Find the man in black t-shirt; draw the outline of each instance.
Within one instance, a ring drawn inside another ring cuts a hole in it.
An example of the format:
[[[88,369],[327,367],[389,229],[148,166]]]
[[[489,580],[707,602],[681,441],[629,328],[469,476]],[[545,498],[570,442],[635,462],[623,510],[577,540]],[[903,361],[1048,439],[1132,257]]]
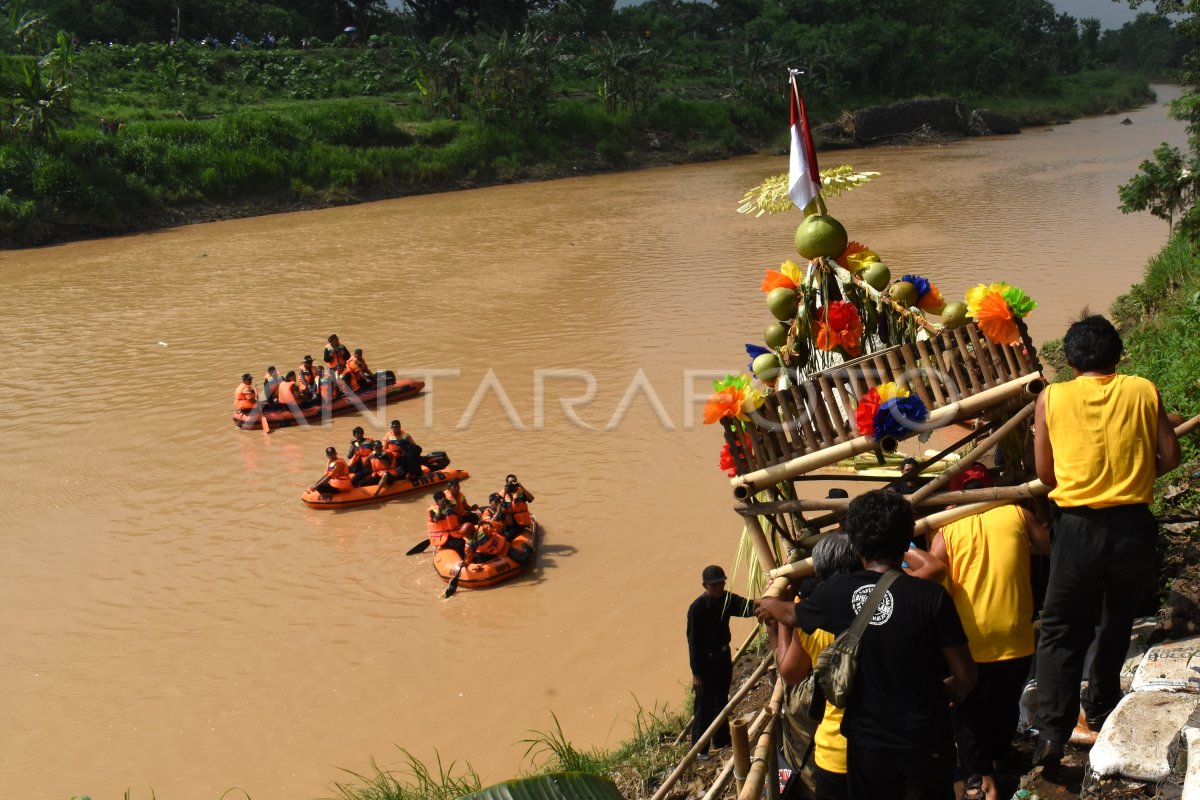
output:
[[[729,618],[754,616],[755,602],[724,590],[727,578],[720,566],[710,565],[702,571],[703,594],[692,603],[687,612],[687,635],[693,686],[695,693],[695,705],[692,739],[694,744],[708,728],[727,703],[732,680]],[[712,736],[711,743],[714,748],[722,748],[730,743],[729,727],[726,722]],[[708,759],[708,744],[700,752],[700,760]]]
[[[953,600],[940,585],[902,573],[886,592],[864,633],[858,651],[856,676],[840,729],[847,740],[848,787],[850,800],[878,800],[912,798],[952,800],[955,754],[949,710],[950,703],[961,701],[975,684],[976,670]],[[914,531],[914,517],[907,499],[887,489],[867,493],[850,502],[844,527],[865,569],[825,581],[802,603],[763,598],[759,602],[759,618],[768,616],[811,632],[819,628],[837,635],[849,627],[883,573],[899,568]]]

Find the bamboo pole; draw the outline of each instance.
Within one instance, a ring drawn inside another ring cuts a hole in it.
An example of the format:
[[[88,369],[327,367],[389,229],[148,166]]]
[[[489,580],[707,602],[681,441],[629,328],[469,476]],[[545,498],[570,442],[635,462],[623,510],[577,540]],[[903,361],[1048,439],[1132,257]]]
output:
[[[725,763],[723,768],[705,794],[701,800],[715,800],[721,794],[733,773],[734,767],[734,761],[730,760]],[[747,732],[748,740],[753,740],[759,735],[772,718],[769,714],[765,705],[759,712]]]
[[[744,786],[746,776],[750,766],[749,740],[746,723],[742,718],[732,722],[730,726],[733,760],[733,774],[737,792],[740,794]]]
[[[872,436],[860,436],[854,439],[765,468],[736,477],[731,480],[737,498],[743,500],[766,487],[779,482],[876,448],[878,444]],[[1040,378],[1039,373],[1032,373],[1007,383],[978,393],[930,412],[926,424],[932,427],[939,427],[976,414],[999,402],[1018,395],[1026,390],[1029,385]]]
[[[947,485],[955,476],[959,474],[975,461],[977,456],[982,455],[990,450],[1034,413],[1036,402],[1030,402],[1017,412],[1008,420],[974,447],[968,457],[964,457],[927,483],[919,487],[909,498],[910,504],[917,505],[943,486]]]
[[[760,800],[766,775],[766,771],[773,744],[773,728],[774,716],[772,712],[768,728],[759,737],[751,761],[751,765],[742,790],[738,795],[738,800]]]
[[[761,566],[764,572],[771,570],[777,566],[777,560],[757,516],[744,517],[745,525],[750,535],[752,543]]]
[[[1190,433],[1200,426],[1200,414],[1185,421],[1175,428],[1175,432],[1178,438]]]
[[[770,652],[724,708],[709,727],[693,745],[676,767],[654,794],[650,800],[664,800],[674,785],[692,764],[699,753],[702,746],[706,745],[721,724],[727,721],[732,711],[745,697],[753,686],[766,672],[774,657],[774,653]]]

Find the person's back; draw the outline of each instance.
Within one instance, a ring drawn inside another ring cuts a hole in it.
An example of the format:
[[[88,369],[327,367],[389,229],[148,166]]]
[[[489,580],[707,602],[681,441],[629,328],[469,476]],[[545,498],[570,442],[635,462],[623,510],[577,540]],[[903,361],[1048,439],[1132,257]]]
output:
[[[294,372],[289,372],[285,378],[279,385],[277,391],[277,400],[280,404],[289,405],[297,405],[302,401],[302,396],[296,382],[296,377]]]

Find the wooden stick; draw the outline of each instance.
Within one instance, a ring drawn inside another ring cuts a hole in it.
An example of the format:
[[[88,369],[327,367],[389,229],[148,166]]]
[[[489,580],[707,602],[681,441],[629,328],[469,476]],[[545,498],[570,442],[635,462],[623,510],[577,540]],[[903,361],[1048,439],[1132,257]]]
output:
[[[942,337],[938,337],[935,344],[940,349],[946,361],[946,367],[950,372],[953,379],[957,384],[955,388],[961,397],[971,393],[971,382],[968,376],[969,370],[969,364],[962,363],[962,356],[959,349],[950,346],[957,343],[952,330]]]
[[[876,448],[877,444],[872,436],[861,436],[854,439],[765,468],[733,478],[731,482],[739,499],[746,499],[765,487]],[[1040,374],[1034,373],[979,393],[930,412],[926,424],[931,427],[940,427],[962,418],[973,416],[999,402],[1019,395],[1034,381],[1040,378]]]
[[[968,325],[963,329],[970,339],[975,360],[983,374],[986,385],[990,387],[996,385],[999,379],[996,374],[987,348],[976,326]]]
[[[768,763],[768,759],[772,750],[774,714],[770,714],[771,719],[768,723],[767,729],[759,736],[742,791],[738,795],[738,800],[757,800],[761,799]]]
[[[1036,403],[1031,401],[991,434],[981,441],[973,448],[968,456],[963,458],[926,484],[920,487],[909,496],[910,503],[917,505],[936,491],[947,484],[956,476],[977,460],[978,456],[987,452],[998,444],[1001,440],[1033,414]]]
[[[844,416],[838,405],[837,400],[834,394],[833,385],[827,374],[821,374],[816,377],[821,390],[817,399],[828,411],[836,436],[836,441],[845,441],[853,437],[848,434]]]
[[[967,385],[962,390],[964,394],[971,394],[981,391],[986,388],[981,373],[977,375],[974,362],[969,346],[969,341],[963,328],[957,328],[952,331],[952,335],[961,359],[961,363],[966,375]]]
[[[757,516],[744,517],[745,523],[762,570],[766,572],[776,567],[777,562],[773,551]]]
[[[812,420],[798,386],[792,383],[788,389],[795,407],[794,423],[799,429],[803,437],[809,452],[814,452],[820,449],[812,428]]]
[[[1181,437],[1190,433],[1200,426],[1200,414],[1187,420],[1174,429],[1177,437]]]
[[[750,764],[749,740],[746,723],[742,718],[731,722],[730,729],[736,790],[740,794],[743,788]]]
[[[745,697],[756,682],[763,676],[774,657],[774,653],[770,652],[717,716],[709,727],[693,745],[680,762],[654,794],[650,800],[664,800],[674,785],[692,764],[702,747],[706,745],[721,725],[727,721],[733,710]]]
[[[723,768],[701,800],[716,800],[722,793],[733,774],[734,766],[733,759],[726,761]],[[765,705],[759,712],[754,721],[747,732],[749,740],[753,740],[758,736],[773,717],[769,714]],[[743,772],[743,781],[745,774]]]
[[[940,376],[943,368],[928,340],[918,340],[915,345],[916,349],[920,356],[922,367],[929,376],[928,387],[934,398],[934,404],[930,406],[941,405],[947,402],[947,397],[942,387]]]

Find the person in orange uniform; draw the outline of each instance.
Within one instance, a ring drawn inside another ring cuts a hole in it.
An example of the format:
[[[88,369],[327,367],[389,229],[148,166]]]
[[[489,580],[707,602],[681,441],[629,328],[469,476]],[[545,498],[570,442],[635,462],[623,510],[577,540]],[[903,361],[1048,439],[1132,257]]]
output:
[[[488,499],[488,507],[481,512],[481,518],[498,526],[502,534],[511,541],[514,536],[521,531],[520,526],[516,526],[512,518],[511,509],[504,501],[502,495],[498,493],[492,493]]]
[[[298,385],[295,371],[289,371],[277,388],[276,397],[277,402],[282,405],[293,406],[298,406],[303,399],[303,393]]]
[[[411,437],[407,432],[403,430],[401,423],[397,418],[391,421],[388,433],[384,437],[384,442],[385,448],[398,457],[404,456],[405,448],[405,444],[412,441]]]
[[[311,487],[312,491],[317,491],[323,499],[328,499],[332,495],[352,487],[350,472],[346,460],[338,456],[336,448],[332,447],[326,447],[326,454],[328,461],[325,473],[321,479]]]
[[[379,483],[374,494],[379,495],[387,485],[400,476],[395,457],[384,449],[382,442],[376,441],[374,445],[370,460],[370,464],[373,483]]]
[[[361,388],[368,387],[375,375],[370,371],[360,348],[354,350],[353,355],[347,360],[344,371],[346,381],[354,391],[358,392]]]
[[[447,485],[446,494],[454,504],[456,511],[460,517],[465,516],[471,509],[461,489],[459,479],[455,478],[449,481]]]
[[[454,550],[461,558],[465,556],[465,542],[462,535],[460,521],[453,504],[443,491],[440,490],[434,494],[435,505],[429,508],[429,522],[430,542],[436,547],[448,547]]]
[[[257,392],[253,385],[253,379],[251,373],[246,373],[242,375],[241,382],[235,390],[234,399],[236,411],[248,412],[254,409],[257,404]]]
[[[277,403],[277,394],[279,386],[283,381],[283,377],[280,376],[275,366],[269,366],[263,380],[264,391],[262,396],[266,404],[271,405]]]
[[[358,486],[367,484],[371,476],[370,459],[374,451],[376,442],[364,436],[364,429],[360,426],[356,426],[352,431],[353,437],[347,452],[348,466],[353,475],[354,485]]]
[[[328,344],[324,349],[323,359],[328,373],[335,378],[343,371],[350,356],[348,349],[340,343],[337,333],[328,336]]]
[[[1062,759],[1064,745],[1078,721],[1081,702],[1087,726],[1097,731],[1122,696],[1119,679],[1137,609],[1154,582],[1157,525],[1150,509],[1155,480],[1180,464],[1180,446],[1155,385],[1143,378],[1115,373],[1124,348],[1119,333],[1106,318],[1089,314],[1071,325],[1063,339],[1063,350],[1074,380],[1047,386],[1036,398],[1034,455],[1037,475],[1050,488],[1049,497],[1056,505],[1048,582],[1037,649],[1038,709],[1036,719],[1039,736],[1032,760],[1037,767],[1056,764]],[[1085,653],[1095,645],[1085,694],[1079,694]]]
[[[930,556],[948,565],[949,590],[965,630],[971,655],[979,667],[976,686],[951,713],[959,759],[967,773],[963,798],[996,800],[1000,795],[995,779],[995,765],[1007,755],[1017,726],[1020,698],[1030,671],[1035,645],[1033,622],[1034,603],[1029,554],[1049,555],[1049,530],[1031,512],[1015,504],[1006,504],[948,524],[935,534],[930,547]],[[986,467],[977,461],[951,480],[950,491],[990,488],[994,483]]]
[[[302,391],[310,393],[317,381],[316,373],[311,355],[306,355],[304,359],[296,372],[298,385]]]
[[[532,516],[527,504],[534,501],[534,496],[522,485],[514,474],[508,474],[506,478],[506,483],[502,497],[505,503],[509,504],[515,524],[523,528],[528,528],[532,526]]]
[[[469,511],[460,518],[464,521],[460,529],[466,543],[465,566],[474,563],[483,563],[505,557],[509,552],[509,541],[491,529],[491,526],[481,521],[478,515]]]

